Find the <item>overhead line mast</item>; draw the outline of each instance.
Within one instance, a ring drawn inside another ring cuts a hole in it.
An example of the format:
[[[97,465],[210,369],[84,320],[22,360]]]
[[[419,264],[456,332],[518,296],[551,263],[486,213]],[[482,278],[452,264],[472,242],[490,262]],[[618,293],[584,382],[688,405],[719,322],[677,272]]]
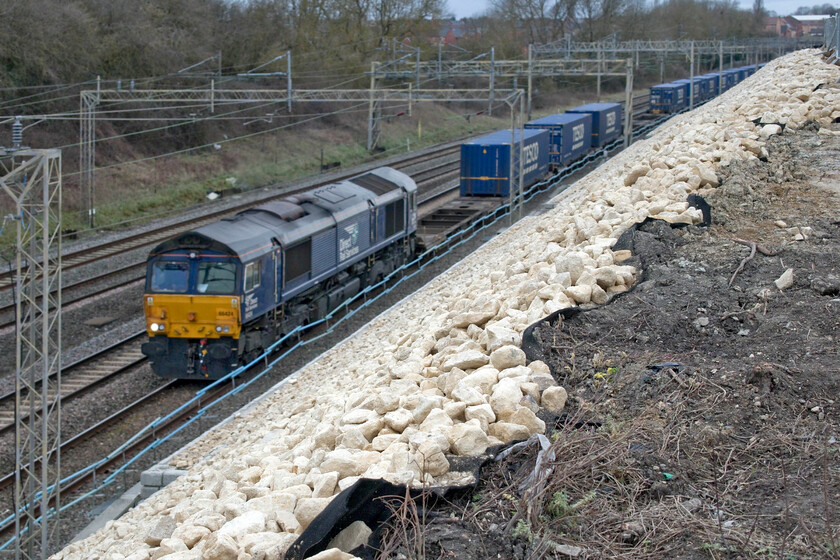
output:
[[[61,407],[59,398],[61,363],[61,202],[62,195],[61,151],[57,149],[38,150],[21,147],[15,133],[15,147],[7,150],[0,148],[0,189],[14,202],[16,227],[15,292],[16,315],[15,388],[15,454],[16,463],[14,497],[16,539],[15,558],[28,560],[47,557],[58,543],[60,497],[59,492],[60,473]]]

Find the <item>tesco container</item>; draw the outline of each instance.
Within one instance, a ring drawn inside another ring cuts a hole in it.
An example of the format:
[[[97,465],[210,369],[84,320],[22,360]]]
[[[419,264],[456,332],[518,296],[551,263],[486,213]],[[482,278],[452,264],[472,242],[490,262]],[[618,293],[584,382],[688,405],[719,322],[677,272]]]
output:
[[[510,195],[511,159],[511,130],[504,130],[484,136],[461,145],[461,159],[460,192],[461,196],[495,196],[506,197]],[[549,162],[549,131],[541,129],[525,129],[522,136],[523,144],[523,185],[527,187],[535,183],[548,172]],[[514,129],[514,150],[515,162],[514,179],[518,180],[518,160],[520,144],[520,129]]]
[[[719,95],[719,79],[720,77],[718,73],[709,73],[701,76],[709,80],[709,97],[714,97]]]
[[[736,70],[724,70],[721,74],[721,78],[722,82],[720,85],[720,93],[724,92],[730,89],[735,86],[738,82],[737,77],[738,74]]]
[[[525,123],[524,128],[529,129],[543,129],[549,131],[549,162],[551,167],[560,168],[581,157],[591,149],[592,121],[592,115],[587,113],[562,113],[548,116]]]
[[[594,103],[581,106],[567,111],[567,113],[587,113],[592,115],[592,147],[602,147],[621,135],[622,127],[622,109],[620,104],[616,103]]]
[[[703,80],[696,76],[693,78],[694,101],[696,103],[704,98],[705,84]],[[682,79],[674,81],[674,83],[683,84],[691,88],[692,81],[691,79]],[[690,104],[690,89],[687,95],[687,104]]]
[[[708,74],[697,77],[703,82],[703,100],[710,99],[716,96],[717,85],[717,79],[711,75]]]
[[[686,107],[688,102],[686,98],[687,84],[671,83],[661,84],[651,87],[650,100],[650,108],[652,113],[657,114],[667,114],[679,112]]]

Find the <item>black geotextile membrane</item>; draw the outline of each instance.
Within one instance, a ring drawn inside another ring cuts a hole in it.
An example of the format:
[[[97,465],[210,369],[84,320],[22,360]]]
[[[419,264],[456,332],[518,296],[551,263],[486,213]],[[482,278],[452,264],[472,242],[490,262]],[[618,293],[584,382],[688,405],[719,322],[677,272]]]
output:
[[[356,521],[363,521],[373,532],[368,544],[353,551],[359,557],[372,560],[378,548],[381,529],[391,516],[395,505],[409,497],[416,502],[422,498],[424,506],[428,509],[433,508],[438,499],[461,492],[473,490],[479,479],[482,467],[496,455],[503,445],[487,449],[486,454],[476,457],[466,457],[446,456],[450,462],[450,472],[468,472],[472,474],[474,483],[462,486],[438,487],[416,489],[394,484],[381,479],[360,479],[352,486],[339,493],[317,517],[308,526],[286,553],[286,558],[290,560],[301,560],[325,550],[331,540],[343,530]]]

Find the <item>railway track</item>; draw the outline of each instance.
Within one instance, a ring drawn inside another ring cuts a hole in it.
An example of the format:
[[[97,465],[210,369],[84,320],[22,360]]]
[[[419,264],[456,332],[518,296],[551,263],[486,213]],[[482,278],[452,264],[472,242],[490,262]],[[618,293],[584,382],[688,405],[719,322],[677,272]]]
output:
[[[64,402],[81,395],[100,384],[144,362],[146,358],[140,353],[143,331],[132,335],[98,352],[62,368],[61,384],[59,388],[60,400]],[[0,434],[13,429],[17,407],[15,391],[0,395]],[[20,414],[29,419],[30,407],[37,407],[39,403],[32,403],[30,395],[24,394],[20,406]],[[56,395],[52,393],[48,395],[51,399]]]
[[[138,350],[145,333],[141,331],[88,358],[67,366],[62,373],[62,386],[61,397],[63,402],[73,398],[145,361],[145,357]],[[186,422],[198,408],[218,399],[237,385],[229,383],[202,397],[201,403],[184,409],[167,417],[165,422],[156,424],[154,431],[137,437],[117,455],[99,463],[93,470],[81,477],[69,482],[62,492],[70,492],[111,469],[147,446],[157,438],[178,429]],[[447,194],[450,189],[441,186],[457,178],[459,170],[459,160],[458,156],[446,158],[445,153],[441,161],[416,173],[425,186],[420,202],[428,208],[430,202]],[[78,445],[150,403],[160,394],[179,382],[172,381],[121,410],[62,444],[62,451]],[[0,396],[0,432],[9,430],[14,424],[14,392]],[[14,472],[0,478],[0,490],[14,483]],[[0,534],[7,533],[12,525],[0,526]],[[424,161],[415,161],[416,165],[434,158],[426,156]],[[173,235],[171,227],[166,233]],[[463,220],[463,216],[452,218]]]

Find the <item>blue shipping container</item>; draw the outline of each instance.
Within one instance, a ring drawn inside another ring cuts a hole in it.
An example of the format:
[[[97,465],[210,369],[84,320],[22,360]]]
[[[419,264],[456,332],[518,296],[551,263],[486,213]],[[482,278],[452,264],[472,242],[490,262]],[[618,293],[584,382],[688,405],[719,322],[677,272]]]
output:
[[[552,115],[531,121],[524,125],[526,129],[543,129],[549,131],[549,147],[550,165],[556,168],[562,167],[582,157],[591,147],[592,121],[592,115],[584,113],[564,113]]]
[[[703,99],[710,99],[716,96],[717,86],[717,77],[708,74],[698,77],[703,81],[704,85],[704,95]]]
[[[718,73],[714,72],[703,75],[703,77],[709,79],[710,84],[709,89],[709,96],[712,97],[719,95],[719,77]]]
[[[616,103],[594,103],[581,106],[567,111],[567,113],[587,113],[591,114],[593,119],[592,126],[592,147],[602,147],[621,135],[622,127],[622,109],[620,104]]]
[[[461,196],[495,196],[506,197],[510,196],[511,134],[510,130],[504,130],[461,144],[461,161],[460,192]],[[549,164],[549,131],[540,129],[525,129],[523,136],[523,183],[526,187],[536,182],[547,173]],[[514,149],[515,163],[517,167],[520,142],[520,129],[514,129]],[[513,176],[518,178],[518,166]]]
[[[687,88],[687,84],[669,83],[658,85],[651,87],[650,101],[649,101],[651,112],[655,114],[662,113],[667,114],[678,112],[687,106],[687,101],[685,96]]]
[[[696,76],[695,75],[693,84],[694,88],[694,101],[695,103],[703,99],[705,89],[705,85],[703,80]],[[673,83],[684,84],[688,85],[691,83],[691,79],[687,78],[685,79],[677,80]],[[687,103],[690,104],[690,90],[687,94]]]
[[[726,70],[721,73],[721,79],[723,80],[723,84],[721,84],[721,93],[726,91],[730,89],[738,83],[737,76],[737,71],[733,70]]]

